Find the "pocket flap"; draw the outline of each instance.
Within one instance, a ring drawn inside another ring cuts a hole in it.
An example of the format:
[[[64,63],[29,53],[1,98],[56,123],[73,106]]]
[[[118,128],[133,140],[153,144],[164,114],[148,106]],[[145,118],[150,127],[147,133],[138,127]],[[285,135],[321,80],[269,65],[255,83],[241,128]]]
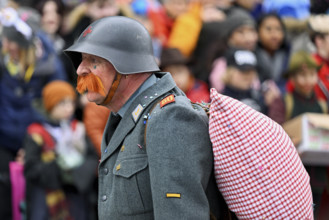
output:
[[[122,176],[123,177],[128,178],[142,170],[146,168],[148,164],[148,160],[147,155],[138,155],[140,156],[136,157],[125,158],[117,162],[113,170],[114,175]]]

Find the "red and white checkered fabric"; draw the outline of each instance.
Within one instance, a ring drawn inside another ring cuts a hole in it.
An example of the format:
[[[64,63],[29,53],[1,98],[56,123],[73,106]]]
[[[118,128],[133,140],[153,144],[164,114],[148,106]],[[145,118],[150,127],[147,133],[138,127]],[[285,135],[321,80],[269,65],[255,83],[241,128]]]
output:
[[[218,187],[227,203],[230,210],[234,212],[239,219],[296,219],[300,220],[313,219],[313,203],[309,177],[292,142],[281,126],[266,116],[233,98],[219,94],[215,89],[211,89],[211,101],[209,121],[209,133],[213,146],[215,169],[215,174]]]

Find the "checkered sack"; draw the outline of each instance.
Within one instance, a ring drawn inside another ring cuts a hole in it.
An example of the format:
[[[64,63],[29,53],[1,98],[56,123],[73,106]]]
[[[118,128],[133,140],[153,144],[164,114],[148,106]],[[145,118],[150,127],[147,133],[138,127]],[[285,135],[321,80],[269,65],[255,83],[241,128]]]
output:
[[[211,103],[209,113],[209,132],[213,147],[215,170],[215,174],[218,187],[224,198],[230,210],[234,212],[239,219],[313,219],[312,195],[309,181],[309,177],[292,142],[281,126],[269,118],[235,99],[217,93],[215,89],[211,89]]]

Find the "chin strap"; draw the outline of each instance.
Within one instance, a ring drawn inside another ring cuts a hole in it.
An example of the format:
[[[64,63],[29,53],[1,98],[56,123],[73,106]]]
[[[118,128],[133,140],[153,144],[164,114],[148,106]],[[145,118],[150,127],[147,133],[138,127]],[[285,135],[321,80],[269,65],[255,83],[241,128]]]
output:
[[[108,93],[105,99],[101,104],[102,105],[107,105],[112,99],[119,85],[122,75],[119,73],[117,73],[115,78],[114,82],[113,82],[109,92]]]

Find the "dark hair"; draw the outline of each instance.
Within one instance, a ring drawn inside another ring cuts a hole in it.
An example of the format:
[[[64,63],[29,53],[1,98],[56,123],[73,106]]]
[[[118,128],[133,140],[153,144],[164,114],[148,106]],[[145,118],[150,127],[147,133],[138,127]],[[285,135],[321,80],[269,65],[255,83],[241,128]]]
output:
[[[258,33],[259,33],[259,30],[264,21],[268,18],[276,18],[279,22],[283,31],[284,35],[283,41],[281,47],[281,48],[286,47],[288,43],[286,33],[286,29],[282,19],[278,14],[277,12],[273,11],[272,12],[266,13],[260,15],[257,20],[257,24],[256,28]],[[261,43],[259,40],[259,44],[261,45]]]
[[[307,28],[309,36],[309,37],[312,43],[315,45],[315,39],[318,37],[322,39],[327,35],[329,34],[325,33],[322,33],[313,29],[310,24],[310,23],[307,24]]]
[[[43,13],[43,10],[46,3],[50,1],[54,2],[56,4],[57,8],[56,12],[62,17],[64,16],[66,8],[65,7],[64,2],[63,4],[62,0],[41,0],[36,7],[36,8],[39,12],[42,17]]]
[[[322,38],[323,39],[327,34],[322,33],[311,30],[309,30],[309,36],[312,43],[315,44],[315,38],[318,37]]]

